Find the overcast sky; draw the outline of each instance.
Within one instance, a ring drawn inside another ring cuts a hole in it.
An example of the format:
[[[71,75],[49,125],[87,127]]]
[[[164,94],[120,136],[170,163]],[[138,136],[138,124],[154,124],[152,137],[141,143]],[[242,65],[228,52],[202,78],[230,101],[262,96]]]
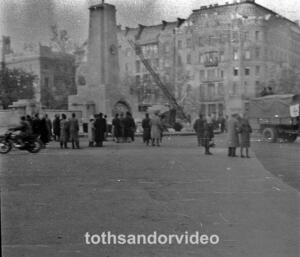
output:
[[[66,29],[74,42],[81,43],[87,38],[88,30],[88,7],[91,2],[96,3],[102,0],[0,0],[0,34],[11,36],[12,40],[12,44],[15,49],[20,48],[25,43],[33,42],[34,43],[43,42],[41,43],[49,42],[51,35],[50,26],[56,24],[62,29]],[[232,2],[232,0],[133,0],[106,0],[107,3],[116,5],[117,11],[117,23],[122,25],[135,27],[139,23],[148,25],[158,23],[162,20],[174,20],[178,17],[187,18],[193,9],[197,9],[202,5],[214,4],[215,3],[221,4],[227,2]],[[292,20],[300,19],[300,0],[256,0],[256,2],[283,15]]]

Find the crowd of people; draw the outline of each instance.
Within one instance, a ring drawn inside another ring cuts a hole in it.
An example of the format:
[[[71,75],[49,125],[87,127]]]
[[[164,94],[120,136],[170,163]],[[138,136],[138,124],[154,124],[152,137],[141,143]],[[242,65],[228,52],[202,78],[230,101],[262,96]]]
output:
[[[226,131],[228,135],[228,157],[237,157],[236,148],[240,147],[240,158],[250,158],[249,154],[250,142],[250,136],[252,132],[252,129],[246,116],[242,117],[238,114],[232,114],[230,118],[225,121],[224,131]],[[202,114],[199,114],[199,118],[195,122],[193,126],[197,136],[198,146],[203,146],[205,149],[205,155],[213,155],[210,151],[210,147],[214,146],[213,137],[214,139],[214,128],[213,121],[209,117],[205,119]]]
[[[219,118],[217,121],[211,117],[204,118],[202,114],[199,114],[199,118],[193,123],[193,128],[196,133],[198,146],[203,146],[205,150],[205,155],[212,155],[210,148],[214,146],[214,131],[216,128],[216,122],[221,129],[221,132],[228,132],[228,157],[237,157],[236,148],[240,147],[240,157],[245,158],[249,158],[250,137],[252,129],[247,118],[236,114],[231,115],[229,118]],[[21,117],[21,124],[20,129],[23,137],[33,134],[39,137],[44,147],[52,140],[59,142],[61,148],[68,148],[69,141],[73,149],[80,148],[79,139],[79,122],[74,112],[69,119],[64,113],[60,115],[56,114],[52,122],[46,113],[41,119],[39,114],[35,114],[33,117],[29,115]],[[120,113],[116,113],[112,121],[112,128],[110,131],[107,122],[107,116],[100,113],[90,117],[88,125],[88,135],[89,147],[103,147],[103,142],[107,140],[108,132],[111,132],[113,140],[117,143],[129,143],[135,141],[136,124],[130,112],[126,112],[126,114]],[[143,142],[148,146],[160,146],[165,128],[164,116],[159,115],[159,112],[155,112],[152,118],[147,112],[142,122],[143,136]]]

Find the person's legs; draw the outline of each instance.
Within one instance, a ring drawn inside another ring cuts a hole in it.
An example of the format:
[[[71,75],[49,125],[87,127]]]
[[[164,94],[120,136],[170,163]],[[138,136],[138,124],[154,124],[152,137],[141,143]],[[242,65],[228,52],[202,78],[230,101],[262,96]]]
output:
[[[152,146],[155,146],[155,140],[156,139],[152,138]]]
[[[240,149],[240,157],[244,158],[243,151],[244,148],[241,146]],[[246,149],[246,151],[247,151],[247,150]]]
[[[228,156],[231,157],[232,157],[232,148],[230,147],[228,147]]]
[[[233,147],[232,150],[232,157],[236,157],[237,156],[236,153],[236,147]]]
[[[160,138],[157,138],[156,140],[157,146],[160,146]]]
[[[249,158],[250,158],[249,153],[249,149],[250,148],[246,147],[246,157]]]

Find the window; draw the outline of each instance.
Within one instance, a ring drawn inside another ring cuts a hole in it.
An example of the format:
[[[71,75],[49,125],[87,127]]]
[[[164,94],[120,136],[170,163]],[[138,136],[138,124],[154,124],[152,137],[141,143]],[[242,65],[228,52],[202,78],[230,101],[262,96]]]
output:
[[[216,113],[216,104],[209,104],[208,107],[208,114],[211,115]]]
[[[240,75],[238,74],[239,72],[239,68],[237,67],[235,67],[233,71],[233,75],[236,76]]]
[[[198,41],[199,47],[203,47],[204,45],[204,41],[203,37],[199,37]]]
[[[188,38],[186,42],[187,48],[192,48],[192,39],[190,38]]]
[[[213,83],[209,83],[208,86],[208,97],[211,98],[215,96],[215,85]]]
[[[224,94],[224,84],[222,83],[218,83],[218,94],[219,96],[223,96]]]
[[[141,68],[140,61],[136,61],[136,71],[138,74],[141,70]]]
[[[177,57],[177,62],[178,66],[182,66],[182,59],[180,55]]]
[[[256,66],[255,70],[255,74],[258,75],[260,74],[260,66]]]
[[[202,53],[199,53],[199,59],[198,57],[199,61],[199,64],[203,64],[204,60],[204,57]]]
[[[255,48],[255,57],[258,58],[260,57],[260,48],[256,47],[258,48]]]
[[[220,77],[223,78],[224,78],[224,70],[221,70],[220,73]]]
[[[206,80],[205,79],[205,70],[200,70],[199,75],[200,81]]]
[[[138,75],[136,75],[135,79],[136,77],[136,84],[137,86],[140,85],[140,76]]]
[[[205,88],[206,90],[205,84],[201,84],[200,86],[199,95],[200,93],[200,98],[204,98],[206,96],[206,92]]]
[[[255,40],[260,40],[260,31],[255,31]]]
[[[224,59],[224,51],[220,51],[219,54],[220,58],[219,56],[220,61],[224,61],[225,57]]]
[[[237,31],[234,31],[232,35],[232,42],[234,43],[238,43],[239,41],[239,35]]]
[[[187,64],[191,64],[191,54],[189,52],[187,55]]]
[[[210,80],[214,80],[215,78],[215,74],[216,70],[214,69],[210,69],[208,70],[207,71],[207,76],[208,78],[206,79]]]
[[[182,40],[178,40],[178,44],[177,42],[178,46],[178,49],[182,49]]]
[[[232,86],[232,95],[237,95],[238,87],[237,89],[237,84],[235,81]]]
[[[208,35],[208,44],[210,45],[214,45],[214,37],[210,35],[209,37]]]
[[[165,43],[164,46],[164,53],[169,53],[170,49],[170,47],[169,43]]]
[[[250,50],[246,50],[245,53],[245,59],[247,60],[251,59],[251,54]]]
[[[233,60],[238,60],[239,58],[239,56],[238,49],[233,49]]]
[[[49,88],[49,79],[47,76],[44,80],[44,82],[45,88]]]
[[[127,74],[129,69],[128,68],[128,63],[125,64],[125,70]]]
[[[245,75],[248,76],[250,75],[250,68],[245,68]]]

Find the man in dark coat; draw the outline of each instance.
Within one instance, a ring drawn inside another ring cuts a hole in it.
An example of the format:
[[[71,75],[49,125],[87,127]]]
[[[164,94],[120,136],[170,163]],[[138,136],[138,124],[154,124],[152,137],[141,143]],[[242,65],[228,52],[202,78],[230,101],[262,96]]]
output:
[[[212,155],[211,151],[210,153],[211,140],[213,139],[214,135],[214,126],[212,122],[207,122],[209,121],[204,120],[204,124],[203,129],[204,127],[203,134],[203,145],[205,149],[205,154],[208,155]]]
[[[124,127],[124,140],[125,142],[129,142],[134,141],[135,123],[130,113],[128,112],[127,111],[126,116],[123,121]]]
[[[52,125],[53,129],[54,139],[55,141],[59,141],[60,135],[60,121],[59,116],[60,115],[56,114],[54,119],[53,122],[53,127]]]
[[[103,142],[105,138],[106,127],[107,127],[106,121],[103,117],[103,114],[101,113],[98,115],[97,116],[94,124],[95,128],[95,138],[96,146],[101,147],[103,146]]]
[[[49,133],[50,133],[49,129],[47,125],[46,114],[40,121],[40,139],[42,142],[45,149],[46,145],[49,141]]]
[[[150,114],[146,113],[145,117],[142,121],[143,135],[143,142],[148,146],[151,139],[151,123],[150,123],[151,121],[149,117],[149,115]]]
[[[117,112],[115,116],[115,117],[112,121],[113,131],[113,135],[116,139],[117,144],[118,143],[120,142],[120,138],[122,137],[122,132],[121,123],[119,118],[119,114]]]
[[[203,146],[204,134],[204,123],[205,119],[204,121],[203,116],[202,114],[199,114],[199,117],[195,122],[193,126],[193,128],[195,131],[197,136],[198,146]]]
[[[38,112],[36,115],[35,113],[34,119],[32,121],[32,133],[37,136],[40,136],[41,132],[41,121],[39,117],[39,116]]]

